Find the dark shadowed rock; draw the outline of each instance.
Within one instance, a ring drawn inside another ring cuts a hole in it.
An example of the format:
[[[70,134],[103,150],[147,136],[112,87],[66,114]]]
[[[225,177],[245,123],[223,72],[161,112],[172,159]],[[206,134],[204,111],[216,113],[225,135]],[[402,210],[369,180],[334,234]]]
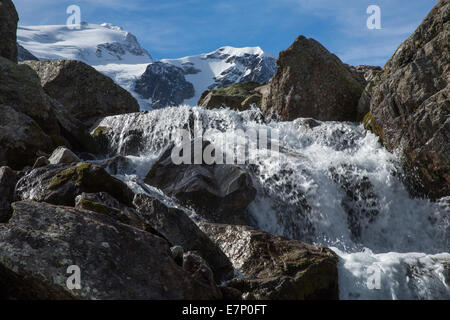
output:
[[[207,262],[198,254],[194,252],[189,251],[183,255],[183,261],[182,265],[184,270],[191,274],[193,278],[199,283],[203,283],[207,287],[211,288],[211,293],[213,294],[215,299],[222,299],[223,296],[221,290],[217,287],[215,282],[213,273]]]
[[[117,221],[140,229],[154,234],[164,238],[163,236],[149,225],[146,222],[134,209],[126,206],[105,192],[89,193],[85,193],[83,192],[75,198],[75,208],[91,211],[107,215],[113,218]]]
[[[17,182],[18,178],[16,173],[12,169],[8,167],[0,167],[0,223],[4,223],[9,219],[12,212],[11,204],[14,200],[15,194],[15,186]]]
[[[155,229],[162,234],[172,243],[180,246],[187,251],[196,251],[206,260],[213,271],[215,278],[218,282],[229,279],[233,276],[234,270],[232,265],[227,257],[217,245],[209,239],[183,211],[173,208],[168,207],[156,199],[151,198],[143,194],[139,194],[135,196],[133,203],[140,215]]]
[[[357,108],[358,102],[365,85],[365,81],[361,76],[357,75],[346,65],[342,63],[338,57],[332,54],[317,41],[299,36],[287,50],[281,52],[277,60],[278,68],[277,74],[271,79],[267,96],[263,97],[262,108],[266,115],[277,115],[283,120],[293,120],[300,117],[305,117],[325,121],[355,121],[357,117]]]
[[[405,158],[405,165],[410,177],[411,191],[416,194],[425,195],[432,198],[437,198],[450,195],[450,58],[450,2],[446,0],[438,3],[413,34],[403,43],[399,47],[393,56],[387,63],[382,73],[376,76],[371,85],[370,113],[365,116],[365,126],[379,136],[386,147],[390,150],[399,149]]]
[[[260,108],[262,100],[262,96],[256,88],[262,87],[260,83],[252,82],[248,82],[246,83],[238,83],[217,89],[204,92],[198,101],[198,105],[205,108],[210,109],[225,107],[240,111],[250,109],[254,105]]]
[[[274,236],[264,232],[255,230],[246,226],[235,226],[205,223],[201,223],[201,227],[222,249],[234,265],[242,274],[244,278],[231,280],[227,285],[235,288],[241,291],[247,299],[302,299],[338,299],[338,274],[337,267],[338,259],[337,255],[327,248],[309,245],[293,240],[289,240],[278,236]]]
[[[24,62],[38,73],[42,85],[46,93],[59,102],[78,120],[88,125],[92,125],[97,119],[108,116],[139,111],[139,106],[136,100],[126,90],[115,84],[113,80],[97,71],[92,67],[82,62],[73,60],[58,60],[54,61],[30,61]]]
[[[217,299],[216,288],[211,287],[204,281],[198,281],[198,275],[189,273],[176,264],[171,256],[169,244],[163,239],[152,234],[117,222],[105,215],[66,207],[59,207],[48,204],[24,201],[13,203],[14,213],[8,225],[0,226],[0,285],[2,298],[17,299],[184,299]],[[66,269],[72,265],[79,266],[81,273],[81,289],[68,290],[66,283],[69,276]]]
[[[152,105],[154,108],[158,108],[170,106],[177,106],[183,103],[184,100],[194,97],[195,93],[193,84],[189,82],[185,79],[185,74],[184,70],[180,68],[167,63],[159,62],[155,62],[148,65],[145,72],[135,83],[135,91],[141,95],[144,99],[152,99]]]
[[[17,47],[16,42],[17,38],[16,34],[17,30],[17,24],[19,19],[17,12],[13,3],[11,0],[0,0],[0,56],[8,59],[12,61],[17,62]]]
[[[46,153],[50,152],[53,147],[53,142],[51,138],[43,132],[39,125],[31,118],[24,114],[16,111],[15,109],[9,106],[0,104],[0,165],[6,165],[16,170],[20,170],[26,166],[32,166],[37,158],[41,155],[42,152]]]
[[[134,195],[125,183],[111,176],[102,168],[96,165],[88,163],[80,163],[75,165],[71,164],[67,164],[51,165],[33,170],[27,175],[20,179],[17,185],[16,190],[18,199],[25,200],[32,200],[60,205],[75,206],[75,198],[83,192],[88,193],[106,192],[115,198],[120,202],[131,207]]]
[[[25,65],[18,65],[6,59],[0,57],[0,104],[6,104],[35,120],[46,134],[50,135],[59,135],[60,131],[58,123],[49,98],[41,87],[39,78],[36,73],[29,67]]]
[[[145,182],[160,189],[169,195],[174,196],[186,205],[194,207],[196,212],[211,222],[237,224],[248,224],[247,218],[245,213],[248,206],[256,197],[256,190],[253,186],[250,175],[244,170],[238,166],[225,164],[215,164],[211,165],[201,164],[185,164],[175,165],[171,158],[172,148],[168,148],[156,162],[145,178]],[[196,142],[192,141],[191,146],[191,158],[193,163],[193,156]],[[201,142],[203,151],[210,143],[206,141]]]

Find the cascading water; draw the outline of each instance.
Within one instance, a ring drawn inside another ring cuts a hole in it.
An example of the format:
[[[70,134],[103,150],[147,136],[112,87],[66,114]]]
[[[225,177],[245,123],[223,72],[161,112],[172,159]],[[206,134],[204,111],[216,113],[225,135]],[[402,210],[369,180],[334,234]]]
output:
[[[340,257],[339,267],[340,299],[450,299],[450,197],[433,203],[425,199],[411,198],[401,181],[401,167],[396,156],[386,151],[379,143],[377,137],[363,129],[361,125],[351,123],[321,122],[309,119],[300,119],[290,122],[265,122],[257,110],[236,112],[226,109],[208,110],[186,106],[105,118],[98,126],[109,128],[111,153],[125,155],[132,163],[133,170],[125,170],[118,175],[137,191],[149,192],[162,198],[171,205],[177,205],[159,191],[144,185],[140,178],[144,177],[158,156],[173,143],[180,142],[176,131],[181,128],[192,130],[195,122],[202,122],[203,136],[214,145],[218,145],[233,135],[234,130],[264,130],[278,133],[279,152],[257,149],[256,145],[247,149],[251,164],[242,165],[251,173],[254,184],[258,192],[257,197],[248,210],[254,226],[268,232],[332,248]],[[140,137],[138,145],[130,143],[136,136]],[[191,218],[198,219],[191,211]]]

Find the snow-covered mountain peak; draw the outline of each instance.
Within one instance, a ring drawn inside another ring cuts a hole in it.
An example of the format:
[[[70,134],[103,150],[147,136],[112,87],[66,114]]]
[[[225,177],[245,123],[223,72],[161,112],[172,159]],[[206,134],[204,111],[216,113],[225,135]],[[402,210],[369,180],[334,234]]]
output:
[[[120,27],[107,23],[101,25],[82,23],[80,29],[70,29],[65,25],[35,26],[18,26],[18,43],[24,47],[34,55],[41,59],[71,59],[80,60],[86,63],[94,66],[112,63],[129,64],[151,63],[152,59],[149,53],[141,47],[134,35],[124,30]]]
[[[248,55],[254,56],[265,57],[269,57],[273,58],[274,57],[264,51],[259,47],[247,47],[239,48],[228,46],[224,46],[212,52],[203,55],[205,59],[206,58],[218,58],[226,56],[240,57]]]

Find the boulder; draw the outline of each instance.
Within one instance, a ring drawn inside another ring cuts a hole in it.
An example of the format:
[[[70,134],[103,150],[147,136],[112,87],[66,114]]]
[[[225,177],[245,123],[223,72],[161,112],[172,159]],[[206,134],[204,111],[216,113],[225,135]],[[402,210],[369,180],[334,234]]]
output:
[[[50,164],[49,160],[44,156],[40,156],[42,157],[37,158],[33,166],[32,165],[32,170],[35,169],[39,168],[44,167]]]
[[[143,194],[139,194],[135,196],[133,203],[140,215],[155,229],[173,244],[180,246],[187,251],[196,251],[207,261],[213,272],[217,282],[229,279],[234,275],[234,269],[227,257],[217,245],[209,239],[185,213],[178,209],[168,207],[156,199],[151,198]]]
[[[256,190],[253,186],[250,175],[244,170],[238,166],[226,164],[185,164],[175,165],[171,159],[172,148],[168,148],[155,163],[147,175],[144,181],[148,184],[158,188],[168,195],[175,197],[184,204],[195,208],[197,213],[206,219],[211,222],[235,224],[248,224],[246,212],[246,208],[256,198]],[[206,141],[198,142],[202,144],[202,151],[211,144]],[[195,141],[192,141],[191,147],[192,159],[195,148]]]
[[[155,232],[153,228],[149,227],[133,208],[128,207],[117,200],[105,192],[89,193],[85,193],[83,192],[75,198],[75,208],[91,211],[107,215],[114,218],[117,221],[152,233],[161,236],[161,233]]]
[[[329,249],[323,247],[310,245],[276,236],[244,226],[201,223],[201,227],[222,249],[243,277],[232,280],[226,284],[240,290],[247,299],[294,300],[327,299],[338,299],[338,272],[337,268],[338,258],[336,254]]]
[[[299,36],[287,50],[281,52],[277,60],[278,70],[276,74],[269,83],[269,91],[263,98],[262,109],[266,115],[274,115],[279,117],[283,120],[288,121],[301,117],[325,121],[357,121],[357,108],[358,102],[365,85],[365,81],[361,76],[357,75],[346,65],[342,63],[338,57],[332,54],[317,41]]]
[[[53,142],[51,138],[45,134],[39,125],[33,119],[26,115],[17,111],[12,107],[0,104],[0,134],[0,165],[6,165],[16,170],[20,170],[26,166],[32,166],[37,158],[44,153],[50,152],[53,147]]]
[[[81,163],[77,164],[65,164],[51,165],[33,170],[28,174],[20,179],[16,188],[17,197],[21,200],[31,200],[59,205],[74,206],[76,197],[84,192],[89,193],[106,192],[125,205],[131,208],[134,194],[125,183],[111,176],[102,168],[96,165],[88,163]]]
[[[205,260],[201,256],[194,252],[189,251],[189,252],[183,254],[183,260],[182,265],[183,269],[192,275],[194,279],[200,283],[204,283],[206,287],[210,287],[215,299],[222,299],[223,296],[221,290],[217,287],[215,282],[213,273],[211,269]]]
[[[407,40],[400,45],[393,56],[386,64],[383,71],[370,83],[371,89],[370,112],[365,115],[364,122],[366,127],[379,136],[384,145],[390,150],[399,150],[404,159],[405,169],[409,176],[408,184],[413,194],[425,196],[434,199],[450,195],[450,126],[450,58],[450,1],[439,1],[417,29]]]
[[[16,42],[17,38],[16,34],[17,32],[18,15],[14,5],[11,0],[0,0],[0,38],[2,39],[0,43],[0,56],[8,59],[12,61],[17,62],[17,57],[18,55]]]
[[[41,86],[39,78],[36,73],[28,65],[16,64],[4,58],[0,57],[0,104],[5,104],[13,107],[16,111],[24,114],[35,120],[45,133],[50,136],[58,136],[60,133],[59,125],[50,100]]]
[[[82,62],[73,60],[55,60],[51,61],[28,61],[22,62],[35,70],[38,74],[42,85],[46,93],[60,103],[79,121],[89,126],[95,123],[95,121],[103,117],[126,113],[139,112],[139,106],[136,100],[126,90],[115,84],[113,80],[97,71],[92,67]]]
[[[177,265],[171,256],[170,247],[166,240],[152,234],[117,222],[105,215],[83,210],[27,201],[13,203],[14,213],[8,225],[0,225],[0,296],[7,299],[84,299],[88,300],[143,299],[147,300],[164,299],[218,299],[216,289],[204,281],[198,280],[198,275],[190,273]],[[73,283],[69,277],[75,273],[67,267],[78,266],[80,273],[80,288],[69,289],[66,283]]]
[[[233,84],[217,89],[204,92],[198,101],[198,105],[205,108],[210,109],[225,107],[240,111],[249,109],[254,105],[260,108],[262,100],[262,96],[256,88],[262,87],[260,83],[252,82],[247,83],[241,83]]]
[[[11,168],[7,167],[0,167],[0,223],[4,223],[9,219],[12,212],[11,204],[14,200],[15,194],[15,187],[18,179],[17,175]]]
[[[56,164],[71,163],[80,162],[80,159],[70,150],[66,148],[61,146],[54,150],[50,157],[48,158],[50,164]]]

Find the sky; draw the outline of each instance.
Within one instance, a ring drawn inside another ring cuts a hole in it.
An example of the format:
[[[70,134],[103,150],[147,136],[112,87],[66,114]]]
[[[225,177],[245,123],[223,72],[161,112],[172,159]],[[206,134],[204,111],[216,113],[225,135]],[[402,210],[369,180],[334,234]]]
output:
[[[78,5],[81,9],[82,21],[97,24],[108,22],[122,27],[136,36],[143,47],[157,60],[167,58],[176,58],[209,52],[226,45],[237,47],[258,46],[277,58],[279,52],[289,47],[298,35],[303,35],[317,40],[346,63],[353,65],[366,64],[383,66],[399,46],[417,27],[438,0],[246,0],[77,0],[13,0],[20,17],[19,25],[65,25],[68,15],[65,9],[70,5]],[[377,5],[381,10],[381,29],[369,29],[366,22],[370,16],[367,12],[368,5]]]

